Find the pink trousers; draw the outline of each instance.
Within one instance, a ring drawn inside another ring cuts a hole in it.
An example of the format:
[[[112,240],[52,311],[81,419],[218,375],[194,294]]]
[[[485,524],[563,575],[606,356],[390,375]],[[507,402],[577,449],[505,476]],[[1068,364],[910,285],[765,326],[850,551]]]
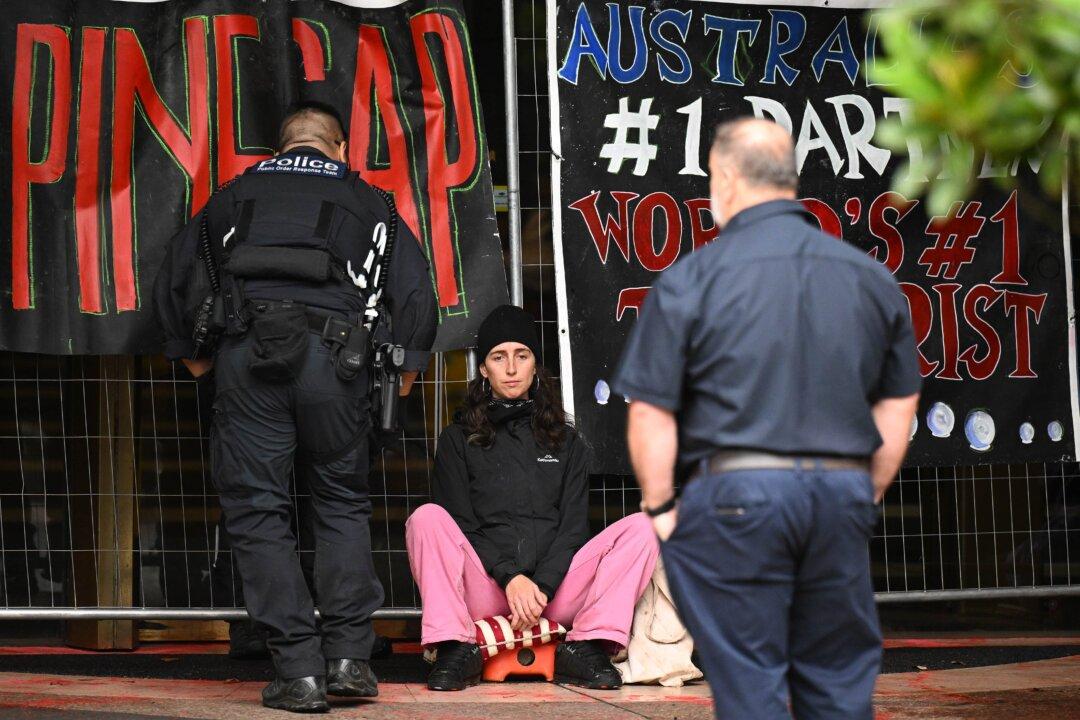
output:
[[[651,578],[659,552],[658,543],[649,520],[642,512],[618,520],[589,541],[575,554],[567,574],[543,613],[544,617],[571,629],[566,640],[607,640],[622,646],[627,644],[635,606]],[[423,607],[421,644],[429,645],[448,640],[475,642],[474,620],[510,613],[504,590],[486,573],[476,552],[450,515],[439,505],[427,504],[417,509],[407,521],[406,540],[412,572],[420,591]]]

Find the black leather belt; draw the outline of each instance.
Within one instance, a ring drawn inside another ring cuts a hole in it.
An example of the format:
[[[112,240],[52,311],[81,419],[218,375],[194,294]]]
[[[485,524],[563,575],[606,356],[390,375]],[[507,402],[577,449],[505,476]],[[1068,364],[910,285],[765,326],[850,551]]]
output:
[[[834,457],[794,456],[754,451],[721,451],[704,461],[700,473],[715,474],[746,470],[774,470],[783,469],[816,470],[850,470],[869,471],[871,462],[867,459]]]

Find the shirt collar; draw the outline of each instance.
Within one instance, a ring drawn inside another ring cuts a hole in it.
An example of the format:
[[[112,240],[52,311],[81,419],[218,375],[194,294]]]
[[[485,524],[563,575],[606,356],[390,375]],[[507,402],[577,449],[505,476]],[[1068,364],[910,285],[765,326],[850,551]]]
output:
[[[774,216],[785,214],[800,215],[804,220],[811,221],[816,224],[815,216],[811,213],[799,201],[784,199],[763,202],[745,209],[736,214],[725,226],[724,232],[735,230],[761,221]]]

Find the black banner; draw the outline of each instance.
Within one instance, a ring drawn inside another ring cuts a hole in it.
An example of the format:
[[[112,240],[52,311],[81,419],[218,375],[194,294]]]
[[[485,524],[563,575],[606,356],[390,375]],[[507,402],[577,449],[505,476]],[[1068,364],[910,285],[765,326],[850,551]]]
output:
[[[370,182],[392,192],[403,219],[425,246],[441,310],[437,350],[471,345],[477,325],[491,307],[506,302],[506,288],[470,42],[460,3],[455,0],[409,0],[401,3],[318,0],[163,0],[155,3],[108,0],[5,0],[0,8],[0,140],[6,167],[0,190],[11,201],[1,213],[3,309],[0,313],[0,348],[51,354],[154,353],[158,340],[151,310],[151,288],[168,239],[209,197],[211,190],[271,154],[284,108],[299,98],[327,102],[340,109],[350,138],[349,163]]]
[[[890,181],[904,160],[873,143],[875,128],[883,116],[906,117],[906,104],[866,81],[865,68],[875,62],[875,21],[856,2],[731,3],[667,0],[641,5],[552,1],[554,37],[548,37],[552,66],[555,235],[558,248],[564,393],[604,472],[627,472],[624,398],[612,397],[607,385],[635,316],[657,273],[718,235],[709,208],[706,163],[712,128],[722,120],[750,114],[774,119],[793,131],[801,175],[800,196],[825,230],[867,251],[892,270],[910,302],[925,383],[908,463],[921,466],[1054,460],[1075,457],[1076,401],[1071,315],[1071,274],[1061,206],[1040,199],[1036,186],[1037,160],[1001,166],[987,160],[982,163],[985,190],[930,218],[924,203],[890,191]],[[1020,177],[1019,191],[1000,192],[990,180],[1003,176]]]

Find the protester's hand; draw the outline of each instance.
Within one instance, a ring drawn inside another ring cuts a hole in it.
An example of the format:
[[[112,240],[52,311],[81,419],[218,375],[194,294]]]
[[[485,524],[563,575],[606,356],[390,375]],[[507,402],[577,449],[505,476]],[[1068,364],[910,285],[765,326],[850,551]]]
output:
[[[210,371],[213,365],[213,358],[208,358],[190,359],[184,358],[181,361],[194,378],[198,378]]]
[[[651,519],[654,530],[661,541],[666,542],[674,531],[677,524],[677,508]]]
[[[511,628],[516,631],[533,627],[539,620],[547,604],[547,597],[533,581],[524,575],[518,574],[506,585],[506,598],[511,611]]]

